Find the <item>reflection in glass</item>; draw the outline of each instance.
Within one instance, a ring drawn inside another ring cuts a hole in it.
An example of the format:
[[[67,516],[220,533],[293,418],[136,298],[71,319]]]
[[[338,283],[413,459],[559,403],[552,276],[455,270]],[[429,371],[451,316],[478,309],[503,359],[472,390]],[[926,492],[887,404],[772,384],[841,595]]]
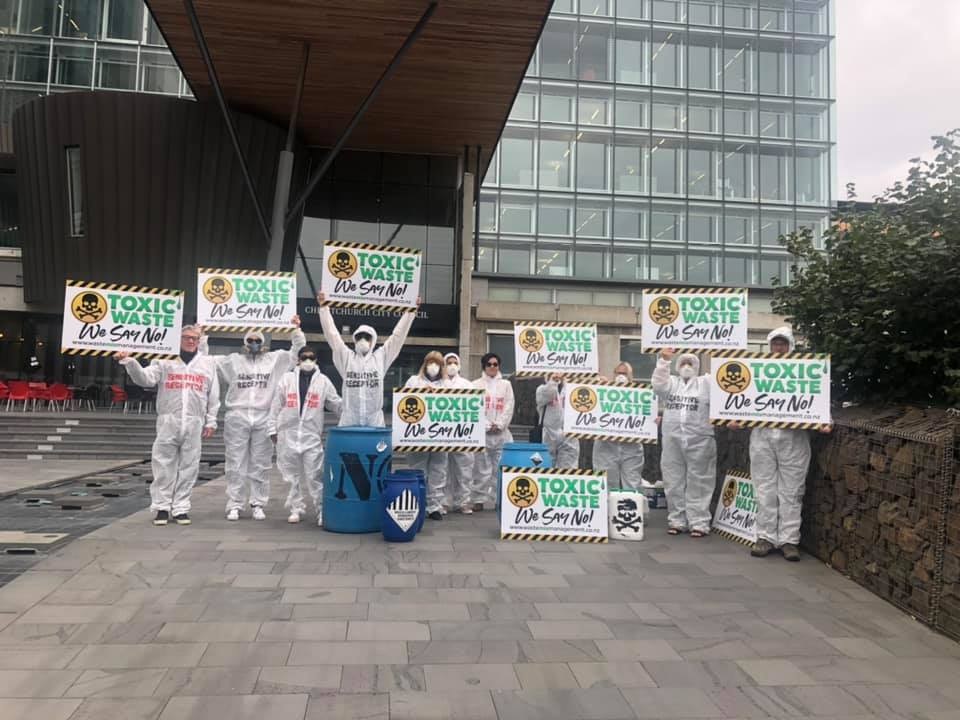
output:
[[[126,90],[136,90],[136,60],[137,53],[135,48],[107,47],[100,45],[97,52],[97,61],[96,85],[100,88]]]
[[[682,243],[685,239],[685,209],[679,205],[662,205],[654,204],[651,211],[650,228],[651,240],[655,243]]]
[[[720,41],[718,35],[703,35],[691,33],[689,37],[688,52],[688,69],[689,87],[692,89],[719,90],[721,81],[720,62]]]
[[[616,56],[616,83],[645,84],[649,82],[647,76],[647,62],[649,43],[649,36],[648,31],[620,25],[617,29],[617,35],[615,40]]]
[[[500,180],[502,185],[533,186],[533,140],[527,138],[505,137],[501,141],[501,161]]]
[[[539,206],[538,221],[538,235],[551,235],[570,236],[572,229],[571,217],[572,213],[572,205],[551,202],[541,199]]]
[[[683,193],[684,179],[684,157],[683,142],[664,138],[659,140],[654,139],[654,146],[651,150],[650,156],[651,172],[651,187],[654,194],[677,195]]]
[[[654,30],[652,41],[652,55],[651,60],[652,84],[660,86],[681,86],[683,82],[683,68],[682,59],[683,51],[682,36],[679,32]]]
[[[763,145],[760,152],[760,201],[793,202],[792,188],[793,174],[793,149],[789,146],[775,146]]]
[[[609,59],[610,31],[608,26],[586,23],[582,22],[577,42],[579,78],[583,81],[592,82],[600,82],[609,80]]]
[[[731,208],[727,208],[724,218],[724,241],[726,245],[757,245],[756,229],[757,223],[757,212]]]
[[[580,202],[577,206],[576,237],[587,237],[604,238],[609,237],[609,206],[586,202]]]
[[[62,3],[58,3],[62,8],[62,21],[60,34],[65,37],[88,39],[97,39],[100,33],[101,15],[100,17],[101,2],[86,0],[62,0]]]
[[[105,38],[120,40],[140,41],[142,38],[144,5],[142,0],[104,0]]]
[[[578,249],[575,254],[576,274],[577,278],[592,279],[601,279],[606,277],[605,265],[606,263],[606,253],[598,249]]]
[[[677,263],[678,257],[673,254],[652,253],[650,257],[650,280],[670,281],[679,279],[677,272]]]
[[[690,140],[688,148],[688,192],[689,196],[716,198],[721,197],[719,192],[722,155],[719,143]]]
[[[757,196],[756,178],[757,174],[757,152],[755,146],[747,143],[727,144],[724,158],[724,180],[725,196],[729,199],[756,200]]]
[[[597,142],[580,139],[577,144],[577,189],[582,190],[594,191],[599,190],[606,190],[608,186],[607,145],[603,142]]]
[[[176,94],[179,86],[180,74],[172,56],[166,52],[154,52],[143,50],[140,57],[141,90],[145,92],[153,92],[171,94]]]
[[[571,251],[558,246],[554,247],[546,246],[542,246],[537,248],[536,255],[535,274],[543,276],[568,276],[572,275]]]
[[[53,84],[89,88],[92,84],[93,72],[93,44],[83,45],[75,45],[55,43],[53,54],[53,74],[51,80]]]
[[[550,20],[546,25],[540,41],[540,64],[542,76],[548,78],[574,79],[574,49],[575,23]]]
[[[754,92],[755,80],[755,52],[753,39],[727,35],[724,46],[724,89],[728,92],[736,92],[747,93]]]
[[[571,185],[571,172],[570,172],[572,148],[570,139],[559,140],[546,138],[542,138],[540,142],[539,163],[539,187],[550,189],[569,189]]]
[[[631,139],[621,135],[614,150],[614,165],[615,191],[630,193],[647,193],[647,175],[646,168],[648,163],[649,149],[646,143],[638,139]]]
[[[638,252],[614,252],[612,260],[612,270],[611,275],[612,279],[624,281],[635,281],[645,279],[643,269],[644,254]]]
[[[563,95],[548,93],[545,92],[541,97],[541,120],[544,122],[567,123],[573,122],[573,116],[574,98],[569,95]]]

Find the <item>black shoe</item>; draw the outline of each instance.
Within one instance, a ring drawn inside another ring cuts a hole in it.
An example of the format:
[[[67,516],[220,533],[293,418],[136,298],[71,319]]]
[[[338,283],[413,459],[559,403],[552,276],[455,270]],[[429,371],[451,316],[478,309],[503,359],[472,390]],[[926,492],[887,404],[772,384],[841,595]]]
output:
[[[473,507],[474,512],[482,512],[484,509],[484,504],[482,503],[475,503]]]
[[[173,520],[179,525],[191,525],[191,520],[187,513],[177,515],[173,516]]]
[[[169,511],[162,510],[157,512],[153,522],[154,526],[163,526],[168,524],[169,518]]]
[[[428,514],[428,519],[439,521],[443,519],[443,514],[439,511],[434,511]]]

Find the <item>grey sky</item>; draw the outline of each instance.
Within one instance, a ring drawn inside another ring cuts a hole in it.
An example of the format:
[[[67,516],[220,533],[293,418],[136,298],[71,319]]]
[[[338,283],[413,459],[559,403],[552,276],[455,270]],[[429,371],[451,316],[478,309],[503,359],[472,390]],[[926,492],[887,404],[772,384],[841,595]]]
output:
[[[858,197],[866,201],[906,175],[909,158],[920,156],[930,157],[930,137],[960,126],[960,83],[957,79],[960,66],[960,0],[835,0],[837,6],[838,102],[838,139],[840,200],[846,197],[845,183],[856,182]]]

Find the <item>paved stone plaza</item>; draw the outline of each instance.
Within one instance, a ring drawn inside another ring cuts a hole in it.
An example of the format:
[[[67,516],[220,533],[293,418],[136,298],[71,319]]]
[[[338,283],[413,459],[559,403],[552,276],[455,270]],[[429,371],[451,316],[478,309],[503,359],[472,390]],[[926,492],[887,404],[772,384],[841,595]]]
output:
[[[411,545],[385,545],[378,535],[333,535],[306,524],[289,526],[278,503],[266,523],[224,521],[222,479],[196,489],[193,527],[152,527],[146,510],[80,538],[0,590],[0,717],[4,720],[212,719],[249,720],[456,719],[795,718],[960,718],[960,645],[933,633],[812,558],[790,565],[779,557],[751,560],[745,548],[715,537],[700,541],[665,536],[662,513],[654,513],[646,542],[602,546],[500,542],[493,512],[430,523]]]

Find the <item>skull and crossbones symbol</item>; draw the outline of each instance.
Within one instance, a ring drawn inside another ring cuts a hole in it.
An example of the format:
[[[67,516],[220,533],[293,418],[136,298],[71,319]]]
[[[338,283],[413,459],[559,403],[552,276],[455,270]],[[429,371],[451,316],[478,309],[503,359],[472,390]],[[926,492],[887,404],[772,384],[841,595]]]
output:
[[[589,388],[583,387],[579,387],[573,400],[573,407],[580,412],[589,412],[595,405],[592,394]]]
[[[100,297],[96,294],[92,293],[84,293],[81,298],[79,306],[75,306],[75,312],[78,318],[83,322],[95,322],[101,319],[105,310],[101,305]]]
[[[670,298],[662,297],[656,301],[656,304],[651,313],[652,319],[659,324],[671,324],[676,318],[676,312],[674,304]]]
[[[227,300],[229,295],[224,278],[216,277],[211,279],[207,294],[208,298],[215,302],[223,302]]]
[[[723,390],[727,392],[740,392],[744,390],[747,385],[748,380],[743,373],[743,367],[740,363],[732,362],[724,366],[724,372],[719,380],[720,385]]]
[[[613,519],[613,523],[616,529],[621,532],[628,528],[637,533],[641,532],[642,521],[642,517],[638,511],[638,505],[632,498],[624,498],[618,501],[617,512]]]
[[[533,352],[539,350],[541,345],[540,335],[536,329],[528,329],[524,331],[521,340],[521,347],[528,352]]]
[[[346,278],[351,276],[355,272],[354,260],[351,254],[344,251],[340,251],[335,254],[330,270],[337,278]]]
[[[398,411],[401,419],[408,423],[417,423],[423,415],[420,400],[414,396],[409,396],[405,398]]]
[[[520,507],[525,507],[530,505],[536,500],[536,495],[529,479],[525,477],[520,477],[515,480],[513,489],[511,493],[511,499],[514,504]]]

